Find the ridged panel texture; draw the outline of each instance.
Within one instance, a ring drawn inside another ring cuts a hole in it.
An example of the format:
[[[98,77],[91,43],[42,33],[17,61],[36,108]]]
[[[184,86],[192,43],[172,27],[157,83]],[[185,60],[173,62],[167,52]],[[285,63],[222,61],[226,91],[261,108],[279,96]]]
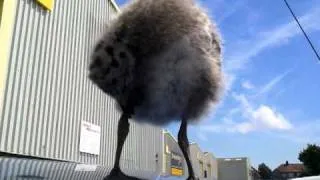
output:
[[[89,171],[88,166],[86,171],[80,170],[80,166],[83,167],[82,163],[79,167],[77,163],[62,162],[42,160],[36,160],[12,158],[0,158],[0,180],[27,179],[41,179],[64,180],[102,180],[112,169],[101,166],[92,167]],[[140,170],[125,169],[126,173],[129,175],[149,180],[157,178],[157,174],[151,172]]]
[[[45,11],[35,0],[19,0],[17,4],[17,12],[10,56],[3,112],[0,121],[0,151],[35,156],[59,159],[110,166],[113,164],[116,145],[117,124],[120,114],[116,109],[114,101],[103,93],[87,79],[87,68],[90,52],[111,17],[117,13],[115,9],[108,0],[97,0],[93,1],[81,0],[55,0],[55,5],[52,12]],[[161,159],[156,162],[155,154],[162,155],[161,146],[162,134],[160,128],[150,126],[131,123],[131,131],[126,142],[121,161],[123,167],[131,169],[141,169],[153,171],[160,171]],[[101,148],[99,156],[79,152],[80,125],[82,120],[101,126]]]
[[[209,154],[202,152],[202,151],[198,145],[198,144],[193,143],[191,144],[190,145],[190,159],[193,166],[194,171],[196,176],[201,180],[216,180],[218,179],[217,174],[217,159],[212,155],[214,154]],[[207,174],[207,175],[206,179],[205,176],[205,170]],[[202,165],[200,163],[201,161]]]
[[[165,175],[171,175],[171,163],[172,153],[176,154],[174,155],[179,155],[183,160],[182,165],[183,163],[183,175],[181,176],[186,176],[188,175],[186,162],[184,158],[183,154],[179,146],[177,141],[172,135],[167,132],[165,133],[164,134],[164,154],[165,158],[164,158],[166,162],[165,163]],[[166,147],[168,147],[169,153],[165,152],[167,151]]]

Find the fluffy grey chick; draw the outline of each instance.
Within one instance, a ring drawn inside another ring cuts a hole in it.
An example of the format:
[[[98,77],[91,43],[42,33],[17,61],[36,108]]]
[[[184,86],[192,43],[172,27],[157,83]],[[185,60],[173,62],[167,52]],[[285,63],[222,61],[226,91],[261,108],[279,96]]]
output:
[[[181,126],[178,135],[178,142],[188,166],[189,179],[196,179],[189,158],[189,144],[187,136],[187,125],[200,119],[207,111],[211,104],[217,104],[222,87],[221,82],[222,78],[221,65],[221,45],[220,36],[214,24],[207,15],[205,11],[192,0],[135,0],[126,5],[121,12],[109,25],[106,31],[97,44],[92,55],[89,70],[89,78],[103,91],[115,99],[120,109],[123,113],[118,123],[118,141],[114,167],[108,178],[125,176],[120,169],[119,163],[123,145],[129,132],[129,117],[136,121],[150,123],[156,125],[164,125],[172,121],[181,121]]]

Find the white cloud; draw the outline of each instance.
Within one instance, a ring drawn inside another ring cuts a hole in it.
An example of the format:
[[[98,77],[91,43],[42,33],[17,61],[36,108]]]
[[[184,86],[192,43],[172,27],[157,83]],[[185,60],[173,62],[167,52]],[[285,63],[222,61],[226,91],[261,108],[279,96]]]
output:
[[[229,95],[227,94],[231,91],[232,87],[232,86],[236,80],[236,76],[233,74],[229,73],[225,71],[224,73],[223,71],[223,83],[225,95]]]
[[[248,81],[243,81],[245,82],[242,82],[241,86],[245,89],[250,90],[255,88],[255,87],[252,83]]]
[[[252,116],[257,123],[262,125],[264,128],[271,129],[276,129],[285,130],[292,129],[293,127],[293,126],[281,113],[277,112],[269,107],[270,106],[262,105],[252,113]]]
[[[242,41],[236,41],[231,43],[237,45],[232,47],[228,45],[224,54],[223,70],[225,75],[225,88],[226,92],[223,96],[228,96],[230,91],[232,90],[233,85],[237,79],[237,74],[246,67],[253,57],[268,49],[281,45],[285,42],[289,42],[289,40],[297,36],[302,35],[300,30],[294,20],[291,20],[290,22],[283,24],[272,29],[269,29],[259,33],[253,38]],[[298,17],[302,25],[303,24],[306,31],[311,32],[320,30],[320,21],[318,21],[318,17],[320,17],[320,8],[316,8],[309,11],[301,17]],[[286,76],[288,72],[285,73],[276,77],[272,80],[266,86],[262,88],[260,95],[269,91]],[[224,102],[225,97],[223,97],[219,106],[221,107]],[[244,86],[249,84],[244,84]],[[219,1],[220,3],[223,1]]]
[[[270,131],[268,130],[277,131],[285,131],[293,129],[293,126],[290,121],[285,118],[284,115],[267,105],[260,105],[257,109],[251,104],[246,96],[242,94],[238,95],[233,92],[233,98],[240,103],[240,107],[232,109],[228,115],[224,118],[222,123],[218,124],[207,125],[204,127],[202,127],[202,130],[210,132],[218,133],[223,132],[240,133],[244,134],[255,131]],[[236,122],[231,119],[244,119],[244,121]]]
[[[251,59],[256,56],[263,51],[269,48],[280,45],[299,35],[302,35],[300,30],[297,26],[296,22],[293,20],[290,22],[282,25],[275,28],[271,30],[267,30],[260,34],[260,36],[254,37],[250,42],[244,43],[248,46],[241,46],[228,51],[229,53],[227,57],[226,66],[227,71],[232,72],[238,70],[243,69]],[[318,21],[320,14],[320,8],[317,8],[310,11],[306,14],[299,18],[300,22],[304,25],[305,30],[309,32],[316,31],[320,30],[320,21]],[[237,48],[237,51],[232,51]]]
[[[245,134],[249,132],[253,131],[257,128],[250,122],[244,122],[237,124],[233,127],[230,129],[234,132],[241,132],[239,133]]]
[[[295,129],[294,129],[291,131],[284,132],[278,133],[271,133],[268,135],[273,136],[274,136],[278,138],[282,138],[293,142],[305,144],[308,143],[320,143],[320,139],[319,135],[320,131],[320,120],[313,120],[311,121],[303,121],[303,122],[296,125]]]
[[[251,103],[249,103],[248,98],[243,94],[237,95],[239,94],[233,93],[232,95],[234,99],[240,103],[240,108],[243,108],[241,109],[245,111],[242,112],[247,112],[251,113],[253,110]]]
[[[197,137],[202,141],[207,142],[208,141],[208,137],[204,134],[206,133],[204,133],[200,131],[200,132],[197,133]]]
[[[271,106],[266,104],[260,104],[255,97],[265,95],[273,90],[292,70],[290,70],[278,75],[259,88],[248,81],[242,82],[241,86],[245,89],[256,92],[255,96],[247,96],[243,94],[229,93],[239,105],[231,109],[221,121],[213,124],[207,124],[200,127],[201,135],[197,136],[204,140],[211,133],[234,133],[247,134],[253,132],[269,133],[275,136],[303,142],[312,141],[320,131],[320,121],[317,125],[317,130],[309,125],[302,125],[294,123],[288,120],[284,114],[275,109]],[[233,44],[238,44],[238,45],[226,50],[224,69],[227,75],[226,78],[226,85],[228,92],[232,92],[232,87],[237,77],[237,73],[247,67],[251,60],[262,52],[281,45],[288,42],[293,38],[298,36],[302,36],[301,32],[294,20],[290,21],[290,22],[277,27],[271,30],[267,30],[251,39],[247,39],[244,43],[233,42]],[[305,29],[309,33],[320,30],[320,21],[318,21],[318,17],[320,17],[320,8],[311,10],[299,18]],[[304,137],[305,132],[307,132],[307,137]],[[316,139],[320,141],[320,137]]]
[[[292,71],[290,70],[289,70],[285,72],[281,74],[280,74],[272,79],[267,83],[263,86],[262,86],[260,90],[256,95],[256,96],[260,96],[269,92],[270,91],[282,80]]]
[[[217,24],[220,24],[225,20],[230,17],[242,7],[248,2],[245,0],[246,1],[241,0],[243,1],[236,1],[235,3],[229,4],[231,3],[227,3],[224,1],[222,1],[224,5],[223,12],[219,19],[217,19]]]

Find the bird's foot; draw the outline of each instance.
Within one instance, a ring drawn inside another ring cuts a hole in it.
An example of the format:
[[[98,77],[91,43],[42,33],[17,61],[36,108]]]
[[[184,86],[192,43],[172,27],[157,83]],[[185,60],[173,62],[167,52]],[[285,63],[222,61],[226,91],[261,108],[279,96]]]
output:
[[[125,174],[119,169],[121,168],[113,168],[108,176],[107,176],[102,180],[139,180],[138,178],[132,177]]]
[[[190,176],[186,179],[189,180],[198,180],[200,179],[194,176]]]

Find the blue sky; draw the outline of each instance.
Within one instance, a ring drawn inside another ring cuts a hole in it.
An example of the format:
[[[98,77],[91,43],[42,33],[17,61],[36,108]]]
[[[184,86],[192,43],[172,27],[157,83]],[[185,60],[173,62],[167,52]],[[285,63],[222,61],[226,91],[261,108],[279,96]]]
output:
[[[256,166],[263,161],[273,169],[286,160],[290,162],[298,162],[297,158],[300,150],[305,147],[307,143],[320,143],[320,79],[320,65],[282,0],[275,1],[265,0],[200,0],[199,3],[209,11],[212,18],[216,21],[224,40],[224,53],[223,65],[225,73],[226,91],[221,102],[212,113],[198,124],[190,127],[188,132],[190,140],[198,143],[203,150],[212,152],[217,157],[236,157],[245,156],[250,158],[252,164]],[[299,0],[288,0],[293,9],[318,50],[320,52],[320,0],[303,1]],[[179,124],[172,124],[167,127],[175,136],[179,128]],[[121,6],[126,0],[117,0]]]

